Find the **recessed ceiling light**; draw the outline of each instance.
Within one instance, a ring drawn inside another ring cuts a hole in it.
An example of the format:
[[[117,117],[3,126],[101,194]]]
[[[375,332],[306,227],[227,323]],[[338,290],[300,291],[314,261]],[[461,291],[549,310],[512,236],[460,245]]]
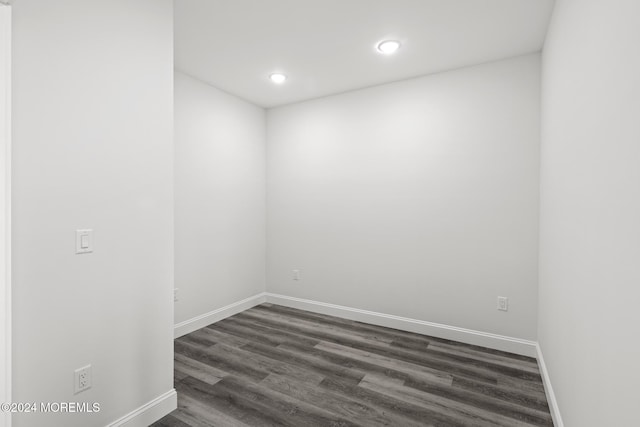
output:
[[[272,73],[269,77],[271,81],[277,84],[280,84],[284,82],[287,78],[288,77],[284,74],[280,73]]]
[[[387,40],[380,42],[377,46],[377,50],[382,53],[385,54],[391,54],[398,50],[400,46],[400,42],[399,41],[391,40]]]

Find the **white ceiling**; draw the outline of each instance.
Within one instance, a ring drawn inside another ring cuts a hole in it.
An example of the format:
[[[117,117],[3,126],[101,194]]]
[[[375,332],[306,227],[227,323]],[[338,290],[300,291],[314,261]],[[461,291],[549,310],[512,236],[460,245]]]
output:
[[[427,74],[539,51],[542,47],[554,0],[176,0],[175,5],[175,61],[177,69],[221,89],[264,107],[271,107]],[[376,52],[375,45],[383,39],[401,40],[402,46],[394,55],[386,56]],[[273,72],[287,73],[288,79],[283,85],[276,85],[267,78]]]

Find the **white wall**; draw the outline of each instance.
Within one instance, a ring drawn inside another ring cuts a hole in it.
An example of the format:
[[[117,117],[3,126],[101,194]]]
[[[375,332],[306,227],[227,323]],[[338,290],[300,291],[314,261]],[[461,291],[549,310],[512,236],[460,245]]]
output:
[[[633,0],[557,0],[543,56],[540,283],[539,339],[565,425],[572,427],[637,425],[640,346],[638,342],[640,319],[640,95],[640,2]]]
[[[175,322],[180,323],[265,291],[265,218],[266,214],[265,185],[265,111],[261,108],[230,95],[183,74],[177,71],[175,82],[175,285],[179,290],[179,299],[175,307]]]
[[[10,103],[11,37],[11,8],[0,3],[0,402],[11,402],[11,315],[10,262],[10,196],[11,192],[10,183],[10,117],[11,107]],[[9,424],[10,413],[2,413],[0,417],[0,427],[4,427]]]
[[[172,53],[172,2],[168,0],[22,0],[13,5],[13,341],[14,402],[100,402],[102,411],[92,414],[22,414],[14,417],[14,426],[104,426],[172,388],[173,276]],[[73,395],[73,371],[86,364],[93,364],[93,389]],[[75,255],[75,229],[92,228],[96,236],[93,254]]]
[[[268,250],[267,287],[270,292],[527,339],[536,338],[539,146],[539,55],[530,55],[268,110]],[[510,312],[496,311],[497,295],[510,297]],[[301,269],[302,281],[292,281],[291,269]]]

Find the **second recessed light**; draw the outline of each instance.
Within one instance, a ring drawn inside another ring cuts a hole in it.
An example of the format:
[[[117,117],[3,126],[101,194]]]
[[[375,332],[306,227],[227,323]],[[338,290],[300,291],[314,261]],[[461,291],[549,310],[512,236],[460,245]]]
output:
[[[269,76],[269,77],[271,81],[277,84],[280,84],[284,82],[287,78],[288,77],[284,74],[280,73],[274,73]]]
[[[400,42],[399,41],[391,40],[386,40],[381,42],[377,45],[377,49],[380,53],[387,54],[391,54],[398,50],[400,46]]]

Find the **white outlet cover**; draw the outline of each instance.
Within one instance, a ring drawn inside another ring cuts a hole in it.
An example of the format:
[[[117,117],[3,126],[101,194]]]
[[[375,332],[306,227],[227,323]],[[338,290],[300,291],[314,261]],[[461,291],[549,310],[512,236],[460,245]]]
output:
[[[92,369],[91,365],[87,365],[74,371],[74,394],[79,393],[87,389],[91,388],[92,384]]]
[[[499,296],[497,302],[497,309],[501,311],[508,311],[508,298]]]

